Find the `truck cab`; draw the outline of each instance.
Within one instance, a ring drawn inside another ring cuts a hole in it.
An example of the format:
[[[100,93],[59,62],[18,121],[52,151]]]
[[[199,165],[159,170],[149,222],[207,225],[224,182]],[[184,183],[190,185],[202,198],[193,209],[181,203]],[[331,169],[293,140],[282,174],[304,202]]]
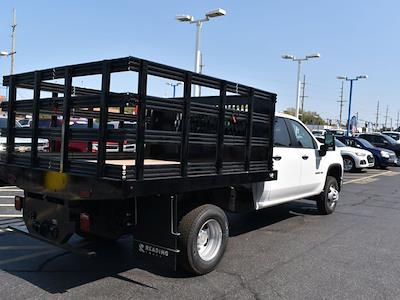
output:
[[[327,204],[322,205],[322,213],[327,214],[333,212],[337,203],[342,180],[343,168],[343,161],[340,152],[335,149],[334,145],[325,145],[320,143],[300,120],[289,115],[276,113],[275,118],[273,158],[274,168],[278,173],[278,180],[254,184],[253,188],[254,200],[256,209],[264,208],[298,199],[308,198],[323,195],[326,189],[330,189],[331,194],[331,198]],[[333,182],[332,186],[326,186],[328,181]]]

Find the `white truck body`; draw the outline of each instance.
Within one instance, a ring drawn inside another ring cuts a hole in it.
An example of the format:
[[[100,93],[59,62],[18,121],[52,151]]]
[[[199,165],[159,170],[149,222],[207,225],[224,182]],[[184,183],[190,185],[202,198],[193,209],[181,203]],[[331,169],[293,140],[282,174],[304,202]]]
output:
[[[253,198],[256,209],[260,209],[299,199],[307,198],[318,195],[322,192],[324,188],[328,170],[332,165],[339,165],[343,171],[343,161],[339,150],[331,151],[327,151],[325,155],[321,156],[319,150],[322,144],[315,138],[311,132],[302,122],[290,115],[276,113],[276,117],[289,121],[292,127],[291,133],[295,139],[313,140],[309,147],[297,145],[282,145],[278,143],[284,133],[279,132],[279,126],[275,122],[275,143],[273,151],[274,163],[274,170],[278,170],[278,180],[253,184]]]

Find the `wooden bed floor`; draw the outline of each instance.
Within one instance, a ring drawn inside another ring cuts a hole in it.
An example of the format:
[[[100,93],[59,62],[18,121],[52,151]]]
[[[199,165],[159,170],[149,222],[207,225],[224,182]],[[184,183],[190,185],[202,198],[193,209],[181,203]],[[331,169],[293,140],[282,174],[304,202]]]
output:
[[[176,161],[161,160],[149,159],[145,159],[144,161],[144,165],[177,165],[180,163]],[[132,160],[106,160],[106,162],[105,163],[110,165],[127,166],[134,166],[135,164],[135,160],[131,159]],[[97,160],[86,160],[89,162],[97,162]]]

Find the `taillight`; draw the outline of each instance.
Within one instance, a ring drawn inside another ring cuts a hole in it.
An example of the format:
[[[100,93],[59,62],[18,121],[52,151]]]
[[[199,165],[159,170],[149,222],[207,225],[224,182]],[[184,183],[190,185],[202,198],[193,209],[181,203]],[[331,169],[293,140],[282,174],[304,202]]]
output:
[[[15,196],[15,198],[14,205],[16,210],[21,211],[23,207],[23,197],[17,196]]]
[[[90,230],[90,218],[89,214],[85,213],[80,213],[80,230],[84,232],[89,232]]]

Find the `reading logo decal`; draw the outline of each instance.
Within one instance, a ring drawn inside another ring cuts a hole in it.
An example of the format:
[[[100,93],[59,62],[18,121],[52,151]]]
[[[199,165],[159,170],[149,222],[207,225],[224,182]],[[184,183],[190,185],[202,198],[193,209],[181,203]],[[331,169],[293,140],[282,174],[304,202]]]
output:
[[[160,248],[149,245],[146,245],[142,243],[139,243],[138,246],[138,251],[142,253],[154,256],[161,257],[167,257],[169,256],[169,252],[168,250],[160,249]]]

